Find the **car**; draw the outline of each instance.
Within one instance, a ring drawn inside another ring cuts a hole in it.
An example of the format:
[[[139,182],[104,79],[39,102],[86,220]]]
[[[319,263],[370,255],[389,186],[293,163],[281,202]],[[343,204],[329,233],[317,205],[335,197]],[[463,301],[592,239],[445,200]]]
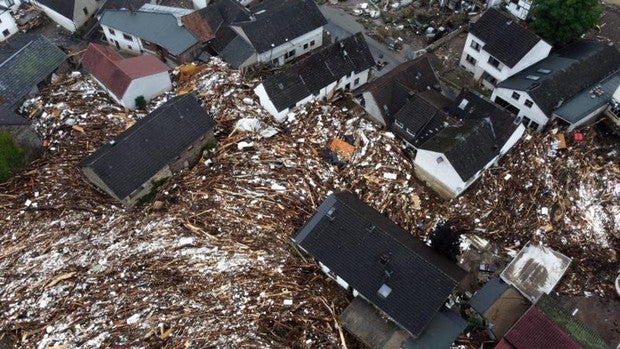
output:
[[[393,50],[394,51],[398,51],[402,49],[402,44],[398,41],[391,37],[386,37],[385,40],[385,42],[389,49]]]

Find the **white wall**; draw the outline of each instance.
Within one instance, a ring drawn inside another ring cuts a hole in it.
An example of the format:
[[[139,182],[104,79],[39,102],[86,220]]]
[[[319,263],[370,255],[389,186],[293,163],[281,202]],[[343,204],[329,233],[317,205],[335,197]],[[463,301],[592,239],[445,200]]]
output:
[[[193,1],[193,5],[194,9],[200,9],[204,8],[208,5],[210,1],[208,0],[191,0]]]
[[[18,28],[16,23],[10,12],[11,11],[6,11],[0,14],[0,42],[4,41],[11,36],[18,32]]]
[[[269,63],[276,59],[279,60],[274,65],[280,65],[306,53],[318,48],[324,43],[322,42],[323,36],[323,27],[320,27],[299,37],[292,39],[288,42],[285,43],[265,52],[258,53],[258,62]],[[291,50],[295,50],[295,55],[285,59],[284,55]],[[247,38],[238,27],[236,32]],[[313,40],[315,44],[311,46],[310,44]],[[304,44],[308,44],[306,49],[304,48]]]
[[[454,196],[458,196],[466,187],[466,184],[460,177],[447,158],[441,153],[423,149],[418,149],[414,161],[415,166],[420,168],[447,187],[452,192]],[[440,157],[444,160],[438,163],[437,160]]]
[[[53,21],[64,28],[72,33],[76,31],[77,27],[73,21],[73,19],[67,18],[56,12],[48,7],[41,4],[35,1],[30,1],[38,7]]]
[[[529,0],[519,0],[517,4],[514,3],[510,1],[506,1],[507,5],[506,6],[506,10],[516,17],[522,20],[526,19],[528,14],[531,7],[531,1]]]
[[[43,5],[35,0],[31,0],[30,2],[43,10],[47,16],[55,22],[71,32],[75,32],[80,27],[102,7],[105,1],[89,0],[76,0],[74,9],[73,18],[67,18],[48,7]],[[85,14],[83,10],[86,7],[88,14]]]
[[[121,50],[132,52],[137,54],[141,54],[144,50],[140,38],[134,36],[120,31],[116,29],[103,25],[101,25],[102,28],[107,40],[110,45],[116,47]],[[124,37],[124,34],[128,35],[131,39],[129,40]],[[112,29],[113,33],[109,30]],[[118,45],[115,44],[118,42]]]
[[[551,45],[541,40],[511,69],[503,63],[497,68],[487,63],[491,55],[482,48],[484,42],[473,34],[469,33],[466,40],[460,62],[460,65],[474,74],[474,79],[479,80],[485,71],[500,82],[541,60],[547,57],[551,49]],[[482,46],[478,52],[471,46],[473,40]],[[476,60],[475,66],[465,60],[468,54]],[[490,85],[484,85],[490,87]]]
[[[540,126],[534,128],[540,131],[547,123],[550,120],[535,102],[530,108],[525,105],[526,100],[532,101],[532,99],[526,91],[517,91],[512,89],[502,88],[499,87],[494,89],[490,99],[495,102],[497,96],[503,99],[515,107],[519,109],[518,117],[525,117],[537,123]],[[514,92],[520,94],[520,98],[515,100],[512,96]],[[527,122],[526,126],[531,127],[531,122]]]
[[[13,0],[14,4],[9,6],[9,1],[7,0],[0,0],[0,4],[10,9],[12,11],[10,12],[15,12],[20,5],[21,4],[21,0]]]
[[[382,106],[378,105],[372,93],[368,91],[363,92],[362,96],[364,99],[365,104],[364,108],[367,114],[375,121],[383,126],[387,126],[384,119],[382,112]]]
[[[320,262],[319,263],[320,267],[323,272],[331,278],[335,280],[340,286],[347,290],[349,290],[349,284],[343,279],[339,276],[335,275],[330,275],[330,270],[327,266]]]
[[[596,109],[587,115],[577,122],[575,123],[570,125],[567,130],[568,132],[572,132],[574,130],[582,126],[587,125],[595,121],[597,118],[604,110],[608,105],[609,104],[606,104]],[[560,116],[553,112],[552,119],[557,118],[561,118],[559,119],[563,120]]]
[[[143,96],[147,102],[153,98],[158,96],[167,91],[171,91],[172,86],[169,73],[167,71],[148,76],[133,80],[127,89],[122,99],[122,105],[129,109],[136,109],[135,101],[136,97]]]

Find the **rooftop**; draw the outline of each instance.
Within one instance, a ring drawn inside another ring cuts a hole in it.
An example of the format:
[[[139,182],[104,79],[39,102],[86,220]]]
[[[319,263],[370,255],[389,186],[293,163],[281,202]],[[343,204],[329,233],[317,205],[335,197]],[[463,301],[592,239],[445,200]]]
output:
[[[428,90],[414,94],[401,109],[397,111],[394,117],[395,122],[401,123],[404,127],[393,126],[392,130],[411,144],[415,146],[422,144],[445,127],[446,127],[448,115],[445,110],[451,101],[440,93],[434,90]]]
[[[45,6],[51,9],[69,19],[73,19],[75,6],[75,0],[37,0],[40,4]]]
[[[571,124],[579,121],[592,112],[608,104],[612,98],[614,93],[620,84],[620,69],[599,82],[582,91],[575,95],[570,99],[566,101],[553,112],[564,120]]]
[[[30,125],[30,121],[27,119],[15,113],[11,110],[3,106],[0,106],[0,127],[4,126],[25,125]]]
[[[466,273],[456,265],[395,224],[379,212],[364,203],[348,191],[329,195],[316,212],[293,239],[297,244],[349,284],[370,302],[380,309],[398,324],[415,336],[419,336],[429,325],[454,289]]]

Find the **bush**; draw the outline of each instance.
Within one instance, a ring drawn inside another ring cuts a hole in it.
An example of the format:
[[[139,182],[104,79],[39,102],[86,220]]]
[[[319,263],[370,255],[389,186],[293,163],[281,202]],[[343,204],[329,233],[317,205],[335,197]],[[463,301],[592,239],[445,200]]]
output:
[[[25,162],[23,150],[16,144],[11,136],[8,132],[0,132],[0,183],[4,182],[10,178],[16,170],[17,170],[23,166]]]
[[[135,98],[135,104],[137,109],[143,109],[146,107],[147,103],[147,102],[144,97],[145,96],[139,96]]]

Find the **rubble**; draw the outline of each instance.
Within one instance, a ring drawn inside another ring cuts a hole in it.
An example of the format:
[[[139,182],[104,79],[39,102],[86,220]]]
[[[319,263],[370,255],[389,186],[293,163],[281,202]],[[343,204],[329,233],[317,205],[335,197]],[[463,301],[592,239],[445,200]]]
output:
[[[532,134],[505,156],[498,167],[493,167],[459,199],[444,202],[415,178],[412,162],[397,138],[364,118],[362,112],[342,99],[337,103],[315,102],[295,110],[280,124],[257,104],[249,82],[216,58],[185,81],[175,83],[177,91],[194,90],[217,121],[217,147],[206,150],[198,166],[162,184],[152,203],[127,211],[81,179],[76,166],[82,158],[169,98],[171,93],[151,101],[144,112],[128,112],[115,105],[88,76],[66,75],[20,109],[47,143],[47,154],[8,182],[0,185],[0,215],[5,233],[0,236],[0,282],[0,328],[16,335],[23,347],[93,348],[126,345],[182,347],[241,347],[245,345],[272,347],[337,347],[355,340],[341,331],[334,318],[348,302],[346,293],[319,272],[317,266],[297,251],[289,241],[326,195],[337,190],[350,190],[416,236],[424,238],[439,221],[453,220],[475,237],[475,243],[490,242],[512,251],[530,240],[539,241],[573,258],[573,264],[556,290],[564,294],[591,292],[607,297],[613,297],[617,260],[610,252],[619,248],[620,208],[618,204],[620,173],[619,164],[598,154],[596,131],[586,131],[583,142],[569,144],[551,157],[552,137]],[[355,150],[346,163],[336,167],[323,159],[321,153],[335,139],[348,139]],[[506,250],[496,251],[507,259]],[[548,215],[538,214],[547,207]]]

